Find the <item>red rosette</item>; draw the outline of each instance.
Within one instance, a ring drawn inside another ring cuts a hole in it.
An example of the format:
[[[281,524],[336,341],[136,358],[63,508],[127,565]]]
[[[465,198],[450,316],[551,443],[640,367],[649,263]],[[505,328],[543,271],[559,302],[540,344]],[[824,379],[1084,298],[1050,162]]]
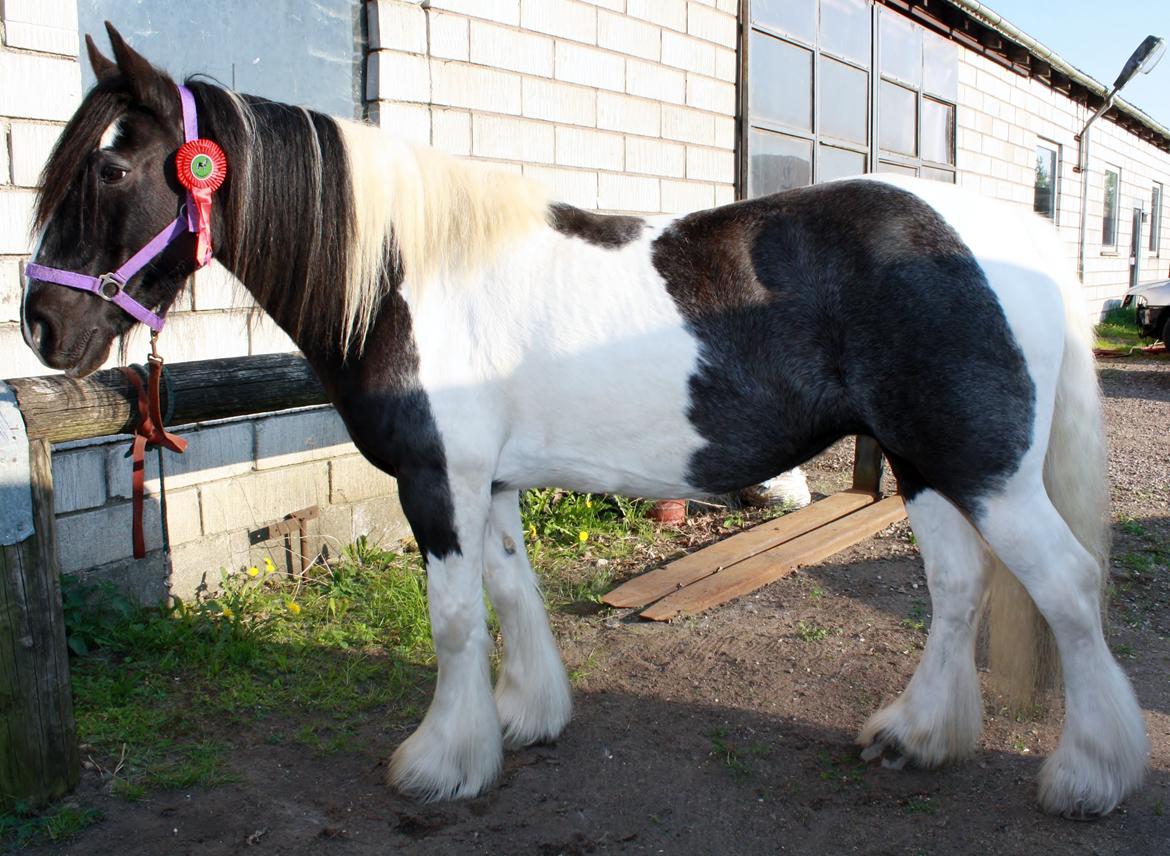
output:
[[[189,191],[211,193],[217,190],[223,184],[227,174],[227,159],[222,149],[211,140],[201,138],[188,141],[181,146],[176,155],[176,165],[178,180]]]

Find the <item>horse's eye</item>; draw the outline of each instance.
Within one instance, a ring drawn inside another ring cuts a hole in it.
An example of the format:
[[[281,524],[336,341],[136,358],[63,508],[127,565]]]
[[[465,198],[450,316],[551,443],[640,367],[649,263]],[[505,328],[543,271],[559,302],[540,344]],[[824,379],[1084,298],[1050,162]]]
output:
[[[115,183],[121,181],[128,173],[127,169],[111,164],[106,164],[101,167],[100,174],[101,180],[106,183]]]

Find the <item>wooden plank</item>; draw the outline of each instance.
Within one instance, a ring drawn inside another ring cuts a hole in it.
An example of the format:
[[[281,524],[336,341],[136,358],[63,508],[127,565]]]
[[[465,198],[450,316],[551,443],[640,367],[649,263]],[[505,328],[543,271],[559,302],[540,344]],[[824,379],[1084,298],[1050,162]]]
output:
[[[652,620],[667,620],[682,614],[693,614],[751,592],[790,573],[799,566],[813,564],[876,533],[906,516],[901,496],[892,496],[825,525],[699,581],[658,601],[642,612],[641,617]]]
[[[0,809],[11,810],[17,803],[37,808],[66,794],[77,785],[80,770],[59,579],[60,575],[55,550],[55,519],[53,511],[50,448],[48,441],[34,440],[28,445],[35,533],[17,544],[0,547]]]
[[[794,512],[761,524],[633,579],[602,596],[602,602],[613,607],[641,607],[695,582],[850,513],[874,502],[873,495],[865,491],[847,490],[828,497]]]
[[[163,411],[172,410],[168,424],[177,425],[327,403],[326,393],[303,357],[290,353],[167,364],[168,388],[174,392],[173,407],[163,393]],[[137,421],[137,395],[119,369],[100,371],[80,380],[58,375],[8,380],[16,394],[29,437],[58,442],[132,432]]]

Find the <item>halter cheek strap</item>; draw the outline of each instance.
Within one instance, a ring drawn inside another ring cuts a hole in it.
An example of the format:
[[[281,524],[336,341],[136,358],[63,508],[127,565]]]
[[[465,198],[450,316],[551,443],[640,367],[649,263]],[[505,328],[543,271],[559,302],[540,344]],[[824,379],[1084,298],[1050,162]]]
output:
[[[25,275],[29,278],[90,292],[114,304],[156,333],[161,331],[165,320],[124,292],[128,281],[157,257],[172,243],[187,233],[195,233],[197,237],[197,266],[202,267],[211,260],[210,233],[210,194],[221,185],[226,173],[226,158],[215,144],[198,138],[197,112],[193,95],[187,87],[179,85],[177,89],[181,100],[185,143],[180,153],[195,144],[206,144],[204,157],[212,163],[209,175],[198,175],[207,170],[207,163],[199,161],[199,170],[185,180],[180,169],[180,182],[188,189],[187,201],[178,216],[116,270],[99,276],[95,276],[54,268],[32,262],[25,264]]]

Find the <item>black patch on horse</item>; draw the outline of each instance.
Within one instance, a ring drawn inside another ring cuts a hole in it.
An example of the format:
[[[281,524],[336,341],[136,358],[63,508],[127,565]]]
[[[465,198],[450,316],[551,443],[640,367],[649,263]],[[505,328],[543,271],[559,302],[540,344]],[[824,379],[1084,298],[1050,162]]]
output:
[[[597,246],[613,249],[619,248],[637,239],[646,224],[642,218],[626,215],[604,215],[585,211],[563,203],[554,203],[549,206],[548,222],[553,229],[568,236],[575,237]]]
[[[768,478],[803,462],[843,436],[862,433],[874,436],[890,457],[904,490],[911,496],[924,487],[935,488],[970,513],[1016,469],[1031,440],[1035,392],[1024,358],[982,269],[958,236],[935,211],[911,193],[873,181],[850,181],[800,189],[689,215],[676,222],[653,242],[653,261],[700,347],[700,365],[690,380],[690,420],[707,443],[690,460],[688,479],[709,493],[724,493]]]

